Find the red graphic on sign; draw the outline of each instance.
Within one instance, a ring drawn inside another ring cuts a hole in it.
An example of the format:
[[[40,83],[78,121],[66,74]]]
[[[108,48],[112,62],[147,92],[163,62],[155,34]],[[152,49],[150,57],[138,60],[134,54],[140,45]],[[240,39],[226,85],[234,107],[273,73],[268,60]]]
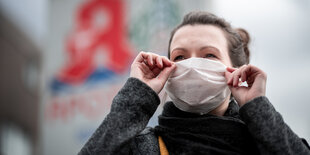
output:
[[[69,37],[66,43],[66,49],[68,56],[68,60],[66,65],[61,71],[60,75],[58,76],[60,81],[71,84],[79,84],[86,80],[89,75],[96,69],[94,62],[95,55],[99,48],[105,47],[106,51],[105,55],[107,58],[104,67],[118,74],[122,73],[126,70],[131,59],[130,47],[126,40],[125,35],[127,32],[124,26],[123,0],[90,0],[83,4],[78,11],[76,20],[77,20],[76,26],[74,32]],[[103,26],[96,25],[96,14],[101,13],[103,12],[107,20]]]
[[[124,13],[123,7],[124,1],[120,0],[88,0],[78,9],[74,31],[70,35],[66,42],[66,51],[69,59],[56,79],[66,84],[82,84],[98,67],[94,62],[97,52],[104,52],[104,56],[106,56],[104,68],[117,74],[123,73],[128,67],[132,57],[129,44],[128,45],[126,36],[127,32],[124,23]],[[69,94],[57,96],[53,96],[50,103],[46,108],[46,117],[50,120],[55,120],[60,119],[66,121],[78,114],[82,115],[89,119],[96,119],[101,115],[106,114],[109,110],[113,97],[121,87],[120,85],[115,85],[115,84],[106,88],[91,90],[87,90],[87,92]],[[104,14],[98,20],[104,20],[103,25],[101,25],[96,22],[98,14]],[[102,48],[106,50],[97,50]],[[111,75],[111,72],[106,73]]]

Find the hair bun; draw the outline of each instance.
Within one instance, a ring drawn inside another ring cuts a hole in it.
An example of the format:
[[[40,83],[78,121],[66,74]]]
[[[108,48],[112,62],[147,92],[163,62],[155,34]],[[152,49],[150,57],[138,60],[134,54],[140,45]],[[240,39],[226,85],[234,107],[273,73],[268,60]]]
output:
[[[243,48],[248,61],[247,63],[249,63],[250,51],[248,45],[249,44],[251,39],[250,38],[249,34],[245,29],[241,28],[234,29],[236,30],[236,31],[240,36],[242,40],[243,44]]]

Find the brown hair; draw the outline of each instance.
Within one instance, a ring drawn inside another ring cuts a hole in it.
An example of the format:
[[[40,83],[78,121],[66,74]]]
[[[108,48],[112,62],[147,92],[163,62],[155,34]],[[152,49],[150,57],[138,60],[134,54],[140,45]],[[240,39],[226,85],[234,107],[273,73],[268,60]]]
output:
[[[229,54],[233,67],[239,67],[245,64],[248,64],[250,60],[250,52],[248,46],[248,45],[250,41],[250,37],[247,31],[241,28],[233,29],[231,25],[222,18],[220,18],[213,14],[207,12],[197,11],[195,12],[191,12],[184,16],[182,23],[175,28],[171,33],[171,34],[168,47],[168,58],[170,58],[170,48],[173,37],[177,30],[186,25],[194,25],[199,24],[206,25],[204,24],[212,25],[216,26],[220,28],[225,32],[228,43],[228,48]]]

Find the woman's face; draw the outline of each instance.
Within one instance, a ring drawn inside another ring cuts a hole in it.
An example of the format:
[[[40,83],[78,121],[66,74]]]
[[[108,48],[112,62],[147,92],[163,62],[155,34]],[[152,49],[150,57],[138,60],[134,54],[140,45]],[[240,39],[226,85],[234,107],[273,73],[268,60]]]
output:
[[[186,25],[177,30],[172,40],[170,48],[170,60],[175,62],[179,61],[193,57],[197,57],[215,60],[221,62],[227,66],[232,67],[231,61],[228,52],[228,44],[224,32],[219,28],[215,26],[211,25]]]

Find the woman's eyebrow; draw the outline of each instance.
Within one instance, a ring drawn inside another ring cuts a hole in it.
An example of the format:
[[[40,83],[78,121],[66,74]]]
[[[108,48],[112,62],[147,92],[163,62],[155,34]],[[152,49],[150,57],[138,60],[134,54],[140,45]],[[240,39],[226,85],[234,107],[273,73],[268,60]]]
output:
[[[200,51],[202,51],[206,49],[210,49],[220,55],[221,55],[221,53],[219,49],[213,46],[204,46],[200,48]]]
[[[171,54],[175,51],[179,50],[182,51],[186,52],[188,51],[184,48],[179,47],[175,48],[174,48],[171,53]]]
[[[211,49],[220,54],[220,52],[216,47],[212,46],[204,46],[200,48],[200,51],[207,49]]]

